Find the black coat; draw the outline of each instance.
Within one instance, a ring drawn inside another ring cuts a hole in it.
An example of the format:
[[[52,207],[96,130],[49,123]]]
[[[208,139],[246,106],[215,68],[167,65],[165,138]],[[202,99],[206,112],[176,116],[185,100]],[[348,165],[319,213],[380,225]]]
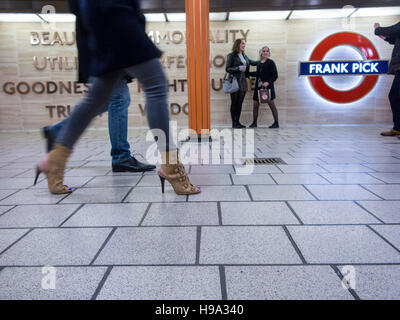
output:
[[[267,59],[265,63],[258,62],[257,67],[257,71],[255,72],[250,72],[250,75],[256,77],[256,86],[257,88],[258,80],[261,80],[264,84],[264,82],[268,82],[270,87],[278,78],[278,74],[275,62],[271,59]]]
[[[100,76],[118,70],[143,63],[152,59],[161,57],[161,53],[148,37],[145,31],[145,25],[143,16],[140,10],[140,5],[139,0],[69,0],[71,12],[76,15],[76,34],[78,51],[79,69],[79,82],[87,82],[88,78],[92,76]]]
[[[226,72],[233,75],[238,78],[240,78],[242,71],[240,70],[240,66],[244,65],[243,64],[237,52],[233,52],[227,55]],[[243,56],[247,63],[247,67],[245,73],[246,77],[249,77],[249,71],[250,65],[256,66],[258,63],[258,61],[256,61],[249,59],[243,52]]]
[[[386,41],[394,45],[394,50],[393,48],[392,56],[389,68],[389,73],[391,74],[395,74],[395,73],[400,71],[400,22],[390,27],[379,27],[375,29],[375,34],[377,35],[381,35],[386,37]]]
[[[258,84],[259,80],[263,83],[267,81],[270,85],[266,88],[271,90],[271,100],[274,100],[276,96],[275,92],[274,83],[278,78],[278,74],[277,69],[275,62],[271,59],[267,59],[265,63],[261,63],[261,61],[258,62],[257,67],[257,71],[255,72],[250,72],[250,76],[256,77],[255,87],[254,91],[253,100],[259,101],[258,100],[258,91],[259,89]]]

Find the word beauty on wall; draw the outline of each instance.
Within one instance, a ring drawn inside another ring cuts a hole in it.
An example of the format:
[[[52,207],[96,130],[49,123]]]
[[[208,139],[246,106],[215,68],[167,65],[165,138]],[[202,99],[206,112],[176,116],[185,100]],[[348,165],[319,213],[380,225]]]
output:
[[[362,98],[371,92],[377,82],[379,74],[387,74],[389,64],[387,60],[380,60],[378,52],[370,40],[364,36],[353,32],[340,32],[329,36],[322,40],[314,49],[308,61],[299,63],[299,76],[307,76],[313,89],[324,99],[336,103],[352,103]],[[364,60],[360,61],[323,61],[324,57],[330,50],[339,46],[349,46],[354,48],[363,56]],[[353,75],[362,75],[363,79],[355,88],[351,88],[347,90],[337,90],[327,85],[322,76],[333,76],[335,75],[342,75],[348,76]]]

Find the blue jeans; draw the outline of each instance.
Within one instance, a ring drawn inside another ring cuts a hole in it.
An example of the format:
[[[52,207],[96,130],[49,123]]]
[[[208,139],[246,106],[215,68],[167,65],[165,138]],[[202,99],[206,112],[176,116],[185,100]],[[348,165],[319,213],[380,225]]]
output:
[[[131,157],[130,146],[127,139],[128,119],[128,108],[130,104],[130,95],[126,80],[123,80],[113,93],[108,106],[108,124],[111,147],[111,151],[112,163],[114,164]],[[48,127],[50,130],[53,137],[56,138],[62,129],[68,121],[69,117],[55,125]]]

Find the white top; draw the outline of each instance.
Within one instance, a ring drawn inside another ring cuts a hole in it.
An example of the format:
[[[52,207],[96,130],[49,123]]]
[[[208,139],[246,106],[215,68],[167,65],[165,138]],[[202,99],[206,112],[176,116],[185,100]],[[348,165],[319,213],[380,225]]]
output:
[[[243,65],[247,67],[247,63],[245,58],[244,58],[243,54],[239,53],[241,54],[238,54],[239,57]],[[245,69],[244,71],[242,70],[240,71],[245,72]]]

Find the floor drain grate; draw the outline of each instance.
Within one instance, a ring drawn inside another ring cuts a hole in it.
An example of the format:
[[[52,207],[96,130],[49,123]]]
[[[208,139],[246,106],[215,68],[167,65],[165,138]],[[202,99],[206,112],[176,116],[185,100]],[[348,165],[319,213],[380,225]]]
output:
[[[280,158],[254,158],[250,159],[244,159],[243,161],[243,165],[264,165],[283,164],[287,164]]]

